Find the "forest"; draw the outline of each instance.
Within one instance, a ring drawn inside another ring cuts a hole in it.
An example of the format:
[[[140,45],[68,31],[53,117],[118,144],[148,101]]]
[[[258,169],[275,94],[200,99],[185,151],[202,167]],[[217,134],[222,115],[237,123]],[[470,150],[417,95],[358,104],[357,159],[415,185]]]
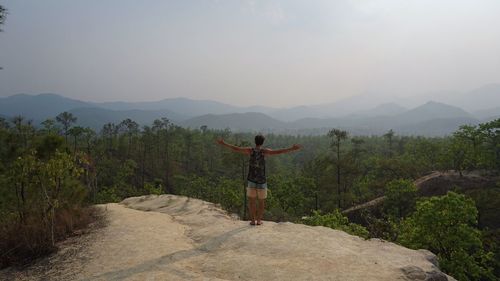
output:
[[[496,213],[500,204],[500,119],[475,126],[463,125],[450,136],[437,138],[397,135],[391,130],[380,136],[351,136],[348,131],[332,128],[327,135],[315,136],[266,135],[265,147],[282,148],[301,143],[303,148],[297,152],[266,158],[269,190],[265,216],[266,220],[291,222],[327,226],[366,238],[381,238],[414,249],[428,249],[437,255],[441,269],[459,280],[496,280],[500,274],[500,223]],[[247,217],[245,190],[248,157],[228,150],[216,144],[218,137],[238,146],[252,146],[255,133],[234,133],[229,130],[212,130],[203,125],[198,129],[187,129],[172,123],[166,118],[156,119],[151,125],[140,127],[134,120],[126,119],[117,124],[108,123],[99,131],[79,126],[77,116],[64,112],[37,125],[19,115],[9,120],[0,118],[0,261],[0,267],[23,264],[34,258],[43,256],[56,250],[56,243],[86,228],[101,216],[92,205],[120,201],[126,197],[165,193],[183,195],[212,202],[243,219]],[[474,177],[488,180],[484,187],[468,189],[458,185],[440,194],[421,194],[414,181],[436,171],[456,173],[460,183]],[[359,221],[351,221],[345,210],[383,196],[384,200],[378,212],[363,211]]]

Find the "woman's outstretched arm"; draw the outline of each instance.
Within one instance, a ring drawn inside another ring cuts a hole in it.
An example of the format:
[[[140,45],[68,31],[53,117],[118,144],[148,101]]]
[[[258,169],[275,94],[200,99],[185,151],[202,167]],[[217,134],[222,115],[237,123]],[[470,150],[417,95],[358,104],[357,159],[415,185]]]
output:
[[[222,138],[221,138],[217,140],[217,143],[223,146],[227,147],[236,152],[246,154],[250,154],[251,150],[251,148],[247,147],[240,147],[226,143]]]
[[[288,148],[280,149],[272,150],[274,149],[267,149],[269,148],[264,149],[264,153],[267,155],[276,155],[290,152],[298,150],[302,148],[302,146],[298,144],[294,144],[294,145]]]

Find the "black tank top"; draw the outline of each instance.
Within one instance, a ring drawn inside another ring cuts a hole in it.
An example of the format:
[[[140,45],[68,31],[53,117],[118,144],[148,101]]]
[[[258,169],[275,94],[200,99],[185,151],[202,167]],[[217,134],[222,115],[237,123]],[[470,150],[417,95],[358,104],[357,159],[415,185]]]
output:
[[[252,182],[259,184],[263,184],[266,183],[265,164],[265,160],[263,151],[260,149],[252,148],[252,151],[250,155],[248,175],[247,179]]]

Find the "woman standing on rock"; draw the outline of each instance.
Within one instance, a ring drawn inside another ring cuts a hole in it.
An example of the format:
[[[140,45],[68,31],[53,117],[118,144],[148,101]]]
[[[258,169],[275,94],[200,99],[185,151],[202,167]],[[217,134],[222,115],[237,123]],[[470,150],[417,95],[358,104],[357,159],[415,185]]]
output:
[[[218,139],[216,142],[231,149],[236,152],[242,153],[250,156],[249,163],[249,167],[247,179],[247,190],[246,194],[249,200],[248,206],[251,219],[250,225],[261,225],[265,206],[265,200],[267,197],[267,185],[265,169],[265,156],[282,154],[298,150],[302,147],[296,144],[288,148],[274,150],[267,148],[262,148],[265,139],[264,136],[259,134],[255,136],[255,147],[240,147],[225,143],[223,139]],[[257,210],[256,201],[258,198],[259,205]]]

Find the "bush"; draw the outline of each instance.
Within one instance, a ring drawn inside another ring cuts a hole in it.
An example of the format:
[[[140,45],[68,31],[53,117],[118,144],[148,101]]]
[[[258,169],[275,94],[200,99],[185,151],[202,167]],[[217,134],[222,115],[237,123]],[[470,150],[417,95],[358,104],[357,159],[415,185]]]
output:
[[[73,157],[66,153],[56,151],[52,154],[47,154],[48,159],[40,159],[35,151],[27,152],[19,157],[8,166],[4,174],[0,177],[0,195],[8,200],[0,200],[0,250],[0,263],[2,267],[13,264],[22,264],[32,259],[42,256],[55,250],[55,243],[69,235],[76,229],[85,226],[93,220],[92,209],[81,209],[86,195],[86,190],[78,179],[82,171],[75,163]]]
[[[45,221],[38,214],[31,214],[26,217],[26,222],[22,224],[18,223],[2,224],[0,227],[0,261],[0,268],[15,265],[24,265],[36,259],[56,251],[57,247],[51,243],[51,233]],[[101,210],[93,207],[81,208],[80,207],[68,209],[60,209],[55,214],[54,237],[56,241],[60,241],[70,236],[75,235],[78,231],[86,228],[91,224],[97,222],[102,222],[103,216]]]
[[[401,218],[408,216],[412,212],[414,211],[417,194],[417,189],[414,183],[410,180],[393,180],[387,184],[385,191],[384,209],[385,213],[392,217]]]
[[[162,186],[161,185],[157,185],[150,183],[145,183],[144,188],[147,194],[159,195],[163,194]]]
[[[214,191],[218,194],[214,198],[214,203],[219,203],[226,210],[232,213],[239,213],[247,206],[243,206],[244,198],[245,195],[242,190],[242,186],[241,181],[237,180],[233,180],[226,178],[223,177],[219,178]]]
[[[115,203],[119,202],[123,199],[119,194],[115,186],[112,187],[105,187],[98,191],[96,195],[95,202],[99,204],[111,203]]]
[[[493,254],[483,250],[480,231],[476,229],[478,212],[472,199],[466,197],[453,192],[449,192],[444,196],[427,198],[417,202],[416,210],[412,215],[402,222],[400,235],[398,240],[404,246],[416,249],[424,248],[429,250],[437,255],[442,269],[459,280],[494,280],[491,267],[492,258]]]
[[[266,201],[266,217],[272,220],[279,221],[294,221],[299,220],[305,213],[309,213],[314,207],[314,193],[316,189],[314,181],[312,179],[301,176],[287,176],[271,175],[268,180],[269,189],[268,192],[268,197]]]
[[[317,211],[313,211],[313,216],[303,218],[303,223],[308,225],[315,226],[322,226],[329,227],[334,229],[341,230],[353,235],[359,236],[364,238],[368,238],[369,234],[368,230],[364,227],[360,225],[354,223],[350,223],[347,217],[343,216],[337,209],[334,212],[323,215]]]

